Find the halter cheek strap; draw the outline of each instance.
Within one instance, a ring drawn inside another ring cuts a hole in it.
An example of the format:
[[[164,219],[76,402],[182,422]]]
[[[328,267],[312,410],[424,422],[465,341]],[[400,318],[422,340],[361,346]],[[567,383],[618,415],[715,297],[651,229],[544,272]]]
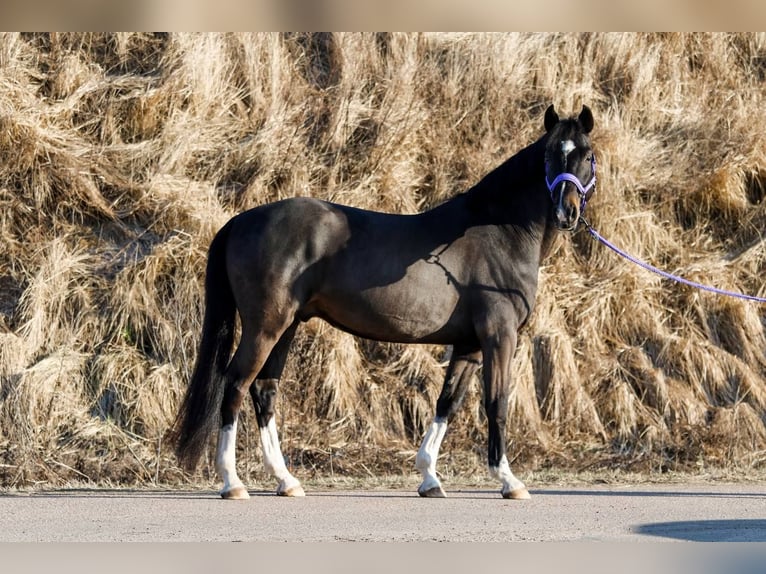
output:
[[[552,200],[554,190],[557,185],[564,181],[568,181],[574,184],[581,198],[581,212],[584,212],[587,202],[587,195],[590,190],[595,187],[596,181],[596,165],[595,154],[591,159],[591,178],[588,184],[583,186],[580,180],[572,173],[566,172],[560,174],[551,182],[548,180],[547,169],[545,178]]]

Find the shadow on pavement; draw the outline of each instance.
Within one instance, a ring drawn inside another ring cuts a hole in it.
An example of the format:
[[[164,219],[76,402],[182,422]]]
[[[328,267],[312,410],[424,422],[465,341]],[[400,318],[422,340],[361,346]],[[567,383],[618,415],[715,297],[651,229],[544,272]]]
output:
[[[635,533],[679,540],[699,542],[766,542],[766,520],[756,519],[733,519],[729,520],[707,520],[663,522],[645,524],[632,528]]]
[[[708,491],[703,490],[693,491],[649,490],[631,490],[620,488],[605,490],[560,490],[538,489],[530,489],[531,494],[559,496],[610,496],[617,497],[621,496],[630,497],[673,497],[687,498],[694,497],[710,498],[761,499],[766,500],[766,491],[758,492],[729,492],[712,490]]]

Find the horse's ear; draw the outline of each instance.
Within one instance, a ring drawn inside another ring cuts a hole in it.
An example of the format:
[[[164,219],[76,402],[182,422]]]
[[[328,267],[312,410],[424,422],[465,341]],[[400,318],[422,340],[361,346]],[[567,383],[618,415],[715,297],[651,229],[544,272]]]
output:
[[[594,125],[594,121],[592,113],[589,107],[583,104],[582,109],[579,115],[578,119],[583,129],[584,133],[588,134],[592,130]]]
[[[544,124],[546,132],[550,132],[553,127],[559,122],[559,117],[554,108],[553,103],[546,109],[544,120]]]

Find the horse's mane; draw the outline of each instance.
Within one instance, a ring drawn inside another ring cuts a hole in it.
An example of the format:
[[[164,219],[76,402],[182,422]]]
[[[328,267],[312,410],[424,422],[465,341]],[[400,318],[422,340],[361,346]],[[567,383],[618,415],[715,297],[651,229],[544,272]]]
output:
[[[540,183],[544,175],[544,165],[545,149],[548,133],[538,140],[519,151],[486,175],[477,183],[465,193],[470,209],[482,211],[499,204],[506,205],[512,200],[515,195],[521,192],[532,183]]]
[[[473,210],[484,210],[499,206],[506,206],[519,200],[531,184],[539,184],[543,182],[545,171],[545,161],[546,147],[549,141],[557,141],[563,139],[574,139],[580,128],[577,119],[572,118],[559,121],[550,132],[543,134],[539,139],[522,149],[486,175],[464,194],[468,196],[468,206]],[[525,201],[529,196],[523,196]]]

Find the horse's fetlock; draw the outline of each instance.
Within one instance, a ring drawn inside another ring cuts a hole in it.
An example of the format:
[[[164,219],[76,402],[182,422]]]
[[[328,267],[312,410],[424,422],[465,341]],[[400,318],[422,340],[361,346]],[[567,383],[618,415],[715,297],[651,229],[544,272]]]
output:
[[[425,472],[431,467],[432,463],[432,457],[427,453],[423,453],[419,452],[416,456],[415,464],[415,468],[421,472]]]

